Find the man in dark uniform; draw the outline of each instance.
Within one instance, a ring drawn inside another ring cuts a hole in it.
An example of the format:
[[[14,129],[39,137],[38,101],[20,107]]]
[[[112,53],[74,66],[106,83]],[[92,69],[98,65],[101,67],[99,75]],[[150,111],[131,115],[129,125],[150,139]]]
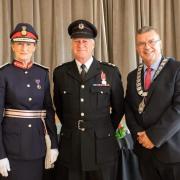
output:
[[[121,78],[118,68],[113,65],[112,64],[98,61],[92,56],[95,44],[94,38],[96,37],[97,33],[96,26],[85,20],[79,20],[72,22],[68,28],[68,32],[72,39],[72,49],[74,60],[57,67],[54,71],[54,101],[57,114],[62,124],[59,146],[60,155],[57,161],[56,168],[56,180],[115,180],[116,178],[118,150],[118,146],[115,137],[115,131],[123,115],[123,103],[124,99]]]
[[[136,37],[136,45],[137,51],[143,61],[136,70],[132,71],[128,76],[128,80],[125,104],[127,124],[135,140],[135,151],[139,158],[141,172],[143,180],[180,180],[180,63],[172,58],[167,58],[162,56],[162,49],[160,37],[156,28],[145,26],[138,30]]]
[[[58,154],[57,145],[57,137],[54,116],[54,112],[50,92],[48,72],[47,68],[33,62],[32,61],[32,57],[35,50],[38,37],[33,27],[27,23],[19,23],[10,35],[12,48],[14,55],[14,59],[12,62],[5,65],[0,68],[0,171],[1,175],[5,177],[6,180],[41,180],[44,167],[44,159],[46,152],[45,137],[45,133],[49,134],[51,142],[49,158],[50,162],[46,162],[46,166],[48,163],[53,164],[56,159]]]

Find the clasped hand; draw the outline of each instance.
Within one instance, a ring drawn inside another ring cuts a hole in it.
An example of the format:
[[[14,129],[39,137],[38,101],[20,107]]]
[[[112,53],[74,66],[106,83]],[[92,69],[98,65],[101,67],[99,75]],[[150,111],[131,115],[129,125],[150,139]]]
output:
[[[49,149],[51,150],[47,151],[45,159],[45,169],[49,169],[54,167],[54,163],[57,159],[58,155],[59,154],[58,149]]]
[[[50,152],[50,156],[51,164],[55,164],[54,163],[57,159],[59,153],[57,149],[51,149]]]
[[[154,146],[154,145],[147,135],[145,131],[141,131],[143,132],[138,132],[137,135],[138,136],[137,139],[140,144],[144,147],[148,149],[152,149]]]
[[[9,160],[6,158],[4,158],[0,160],[0,174],[5,177],[9,176],[8,175],[8,171],[12,170],[10,168]]]

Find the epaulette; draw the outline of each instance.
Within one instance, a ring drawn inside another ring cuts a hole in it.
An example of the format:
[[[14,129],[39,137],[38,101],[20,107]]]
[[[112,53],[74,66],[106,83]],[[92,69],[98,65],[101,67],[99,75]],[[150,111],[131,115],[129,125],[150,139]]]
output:
[[[114,67],[116,67],[116,65],[108,62],[100,61],[99,60],[100,63],[106,65]]]
[[[71,61],[67,62],[65,62],[59,65],[61,67],[65,65],[70,64],[73,62]]]
[[[34,62],[34,64],[44,69],[49,71],[49,68],[38,63]]]
[[[11,64],[12,63],[6,63],[2,65],[1,64],[0,69],[5,67]]]

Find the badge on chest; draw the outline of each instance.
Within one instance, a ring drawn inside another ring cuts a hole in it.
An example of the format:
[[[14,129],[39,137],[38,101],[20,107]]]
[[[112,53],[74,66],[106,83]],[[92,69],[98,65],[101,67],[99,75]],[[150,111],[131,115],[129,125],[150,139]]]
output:
[[[93,84],[93,86],[109,86],[111,85],[107,83],[107,79],[106,74],[105,72],[101,71],[101,76],[100,74],[101,82],[102,83],[97,84]]]
[[[37,86],[36,85],[37,89],[39,89],[40,91],[41,87],[41,83],[40,79],[36,79],[35,82]]]

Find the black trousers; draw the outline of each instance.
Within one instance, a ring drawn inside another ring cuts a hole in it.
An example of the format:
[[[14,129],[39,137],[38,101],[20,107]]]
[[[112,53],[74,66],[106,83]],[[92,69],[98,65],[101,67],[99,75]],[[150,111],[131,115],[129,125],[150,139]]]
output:
[[[55,180],[117,180],[117,163],[118,165],[117,161],[110,164],[103,166],[101,166],[98,170],[92,171],[83,171],[71,170],[64,166],[60,164],[59,163],[57,167],[56,165],[55,174]]]
[[[52,169],[44,169],[43,176],[43,180],[55,180],[55,168],[50,168]]]
[[[26,160],[28,161],[23,160],[19,160],[9,159],[11,171],[9,172],[8,173],[8,177],[1,177],[0,180],[42,180],[42,177],[44,165],[44,158],[36,160]]]
[[[180,163],[165,163],[161,162],[157,159],[155,157],[151,157],[151,156],[147,159],[139,159],[140,169],[142,176],[143,180],[180,180]]]

